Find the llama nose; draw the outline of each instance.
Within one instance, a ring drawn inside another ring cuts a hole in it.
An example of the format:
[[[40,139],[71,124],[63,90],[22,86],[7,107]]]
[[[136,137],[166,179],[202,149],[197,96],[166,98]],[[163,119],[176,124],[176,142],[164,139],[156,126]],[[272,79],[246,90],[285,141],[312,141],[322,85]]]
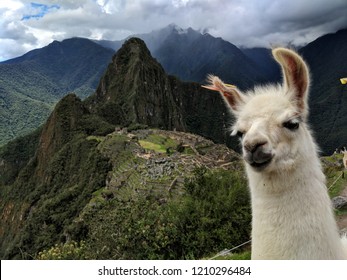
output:
[[[272,159],[272,154],[265,150],[264,147],[267,143],[268,142],[258,142],[260,143],[251,144],[247,144],[244,146],[249,155],[249,159],[250,163],[254,163],[261,164],[265,162],[267,162]]]
[[[244,146],[247,151],[253,154],[254,153],[260,148],[266,144],[268,142],[261,142],[257,143],[245,143],[245,145]]]

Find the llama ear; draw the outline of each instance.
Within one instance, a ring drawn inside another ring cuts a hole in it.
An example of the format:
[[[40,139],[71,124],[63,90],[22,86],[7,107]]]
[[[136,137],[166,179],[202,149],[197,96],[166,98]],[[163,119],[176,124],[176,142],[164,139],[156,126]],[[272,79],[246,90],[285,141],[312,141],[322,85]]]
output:
[[[236,86],[231,85],[223,83],[217,76],[209,75],[207,79],[209,83],[207,86],[201,86],[203,87],[211,90],[218,91],[222,94],[223,97],[226,102],[234,112],[236,112],[240,110],[240,106],[245,103],[245,96],[238,90]]]
[[[308,99],[309,73],[308,68],[306,64],[303,60],[298,54],[291,50],[283,48],[277,48],[273,49],[272,53],[277,62],[281,65],[284,78],[284,83],[287,88],[288,92],[292,95],[291,97],[297,104],[298,109],[300,113],[306,114],[308,110],[307,99]]]

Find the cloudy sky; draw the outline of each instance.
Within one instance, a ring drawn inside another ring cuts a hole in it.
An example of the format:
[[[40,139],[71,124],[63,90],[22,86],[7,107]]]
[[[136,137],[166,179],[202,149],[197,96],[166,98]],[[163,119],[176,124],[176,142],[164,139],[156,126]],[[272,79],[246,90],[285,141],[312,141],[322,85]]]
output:
[[[42,47],[53,41],[77,36],[95,39],[119,40],[133,34],[145,33],[165,27],[169,24],[174,23],[183,28],[191,27],[204,32],[208,31],[211,35],[224,38],[238,46],[258,46],[285,45],[289,43],[296,45],[302,45],[326,33],[334,32],[342,28],[347,28],[347,0],[341,0],[60,0],[0,0],[0,61],[19,56],[32,49]]]

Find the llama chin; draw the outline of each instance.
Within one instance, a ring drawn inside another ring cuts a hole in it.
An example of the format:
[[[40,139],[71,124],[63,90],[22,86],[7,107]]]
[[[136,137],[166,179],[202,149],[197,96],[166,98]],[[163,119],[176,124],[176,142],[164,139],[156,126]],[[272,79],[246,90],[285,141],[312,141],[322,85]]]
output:
[[[309,71],[305,62],[298,54],[291,50],[283,48],[277,48],[272,51],[275,60],[281,65],[283,76],[283,84],[257,87],[252,91],[242,92],[237,87],[225,85],[218,77],[212,76],[208,77],[210,84],[206,87],[220,92],[226,104],[236,119],[233,129],[233,134],[240,137],[252,201],[252,259],[347,259],[347,251],[343,244],[347,242],[340,238],[331,203],[325,184],[325,178],[318,155],[318,148],[312,136],[307,122],[308,112]]]

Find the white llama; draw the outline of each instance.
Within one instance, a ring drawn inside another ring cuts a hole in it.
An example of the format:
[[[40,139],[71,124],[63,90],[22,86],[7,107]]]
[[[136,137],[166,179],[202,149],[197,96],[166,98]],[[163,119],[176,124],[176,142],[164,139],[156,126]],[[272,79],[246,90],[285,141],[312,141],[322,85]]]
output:
[[[308,115],[308,104],[309,72],[307,66],[300,56],[291,50],[283,48],[277,48],[272,51],[274,57],[281,66],[284,78],[283,85],[272,85],[257,87],[252,91],[243,93],[235,87],[225,84],[217,77],[209,76],[210,85],[204,87],[219,91],[236,118],[232,134],[240,137],[242,148],[251,195],[252,207],[252,259],[347,259],[347,248],[345,240],[340,238],[332,207],[325,184],[325,179],[318,156],[317,147],[306,122]]]
[[[346,148],[343,148],[345,149],[340,152],[343,153],[344,157],[343,155],[343,160],[344,168],[347,169],[347,152]]]

